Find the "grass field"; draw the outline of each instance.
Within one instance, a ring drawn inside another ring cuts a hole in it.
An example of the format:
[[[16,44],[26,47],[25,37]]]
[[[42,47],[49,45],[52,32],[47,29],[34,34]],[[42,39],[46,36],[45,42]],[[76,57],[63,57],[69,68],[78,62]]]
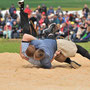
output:
[[[25,0],[25,4],[29,4],[30,6],[30,8],[35,8],[39,5],[44,4],[48,7],[53,6],[54,8],[58,8],[56,7],[60,6],[65,10],[69,9],[67,10],[73,10],[73,9],[77,10],[78,9],[82,9],[85,3],[89,6],[87,7],[90,7],[90,0]],[[14,6],[18,8],[17,3],[18,0],[0,0],[0,7],[1,9],[5,9],[10,7],[12,3],[16,5]]]
[[[15,53],[19,53],[20,44],[21,40],[13,40],[5,39],[1,39],[0,42],[0,53],[5,52]],[[85,48],[90,52],[90,42],[86,43],[77,43],[80,45]]]

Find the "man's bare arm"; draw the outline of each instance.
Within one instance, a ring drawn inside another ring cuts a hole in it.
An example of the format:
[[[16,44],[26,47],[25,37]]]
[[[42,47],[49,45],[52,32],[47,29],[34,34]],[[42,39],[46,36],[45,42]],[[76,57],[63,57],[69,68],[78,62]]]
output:
[[[38,39],[33,36],[28,34],[24,34],[22,40],[23,41],[30,41],[35,40]]]
[[[29,60],[29,58],[25,57],[23,53],[22,52],[22,46],[20,44],[20,55],[22,59]]]

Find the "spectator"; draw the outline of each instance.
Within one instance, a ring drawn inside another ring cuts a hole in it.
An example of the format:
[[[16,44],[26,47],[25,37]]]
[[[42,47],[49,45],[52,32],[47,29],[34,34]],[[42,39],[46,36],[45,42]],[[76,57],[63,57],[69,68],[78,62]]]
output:
[[[12,27],[13,21],[9,15],[6,23],[9,22]]]
[[[41,27],[43,23],[45,23],[47,28],[49,24],[49,19],[48,18],[43,11],[41,18],[39,22],[39,23]]]
[[[9,15],[8,11],[6,11],[4,16],[5,20],[6,23],[7,20]]]
[[[54,15],[54,19],[53,23],[60,24],[60,21],[57,14]]]
[[[54,15],[54,11],[53,7],[50,7],[47,13],[49,15],[53,13]]]
[[[14,5],[15,4],[12,4],[9,10],[10,16],[12,17],[14,13],[15,10],[16,12],[16,9]]]
[[[48,17],[50,24],[53,23],[54,19],[54,14],[51,13]]]
[[[5,22],[4,18],[1,18],[0,21],[0,27],[1,25],[3,29],[3,26],[4,28]]]
[[[32,12],[32,10],[30,9],[28,4],[27,4],[25,9],[24,12],[28,14],[28,17],[29,19]]]
[[[38,10],[39,13],[41,13],[41,6],[39,4],[36,10]]]
[[[60,6],[59,5],[57,11],[56,9],[56,14],[60,15],[58,14],[62,13],[63,16],[63,12]]]
[[[88,4],[85,4],[83,10],[82,9],[83,14],[87,19],[88,15],[88,14],[90,11],[87,5]]]
[[[38,24],[37,17],[36,18],[36,13],[34,12],[32,12],[31,18],[29,19],[30,27],[31,32],[32,30],[32,35],[37,36],[38,32],[37,29],[38,31],[38,26],[37,28]]]
[[[38,10],[36,10],[36,15],[38,23],[41,18],[41,12],[40,14]]]
[[[12,38],[19,38],[19,26],[16,21],[14,21],[12,27],[12,35],[11,33]]]
[[[64,18],[60,16],[59,19],[60,20],[60,24],[61,24],[65,23],[65,19]]]
[[[16,20],[18,16],[16,13],[16,11],[14,11],[12,17],[13,20]]]
[[[11,36],[12,28],[9,22],[8,21],[4,27],[4,29],[3,34],[4,38],[8,38],[11,39]]]
[[[44,11],[47,16],[47,8],[44,3],[43,5],[42,3],[41,12],[42,14]]]

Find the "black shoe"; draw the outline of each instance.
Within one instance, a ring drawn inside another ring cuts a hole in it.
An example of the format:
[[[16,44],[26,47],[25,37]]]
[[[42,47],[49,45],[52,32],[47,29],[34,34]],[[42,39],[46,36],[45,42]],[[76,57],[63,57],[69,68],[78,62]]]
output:
[[[81,67],[81,65],[74,61],[70,61],[72,62],[70,64],[72,68],[76,69],[80,67]]]

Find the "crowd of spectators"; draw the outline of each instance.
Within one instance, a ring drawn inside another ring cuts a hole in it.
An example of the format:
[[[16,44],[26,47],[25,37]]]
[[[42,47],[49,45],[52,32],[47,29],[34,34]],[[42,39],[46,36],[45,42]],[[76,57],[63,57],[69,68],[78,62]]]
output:
[[[33,25],[34,29],[35,27],[37,31],[39,36],[41,35],[42,37],[42,31],[47,28],[48,28],[50,24],[55,23],[57,25],[58,29],[58,31],[54,34],[56,34],[56,38],[63,38],[61,37],[65,38],[68,37],[68,39],[70,39],[75,42],[79,42],[88,41],[90,40],[90,10],[87,5],[88,4],[85,4],[83,9],[82,10],[82,16],[81,18],[79,14],[78,13],[77,11],[74,15],[73,13],[70,14],[69,15],[67,10],[64,14],[63,11],[59,5],[57,8],[57,10],[53,10],[55,9],[51,6],[48,10],[47,7],[43,4],[42,6],[38,5],[37,7],[34,11],[29,8],[29,5],[26,5],[26,9],[25,7],[24,12],[28,14],[28,17],[29,19],[33,17],[34,18],[35,18],[37,22],[32,23],[36,25]],[[9,14],[6,10],[6,12],[3,19],[2,14],[0,10],[0,36],[3,36],[3,38],[10,38],[8,39],[15,38],[20,38],[20,34],[22,33],[23,29],[21,27],[20,22],[20,18],[17,14],[16,11],[17,11],[14,5],[15,4],[12,4],[9,10]]]

